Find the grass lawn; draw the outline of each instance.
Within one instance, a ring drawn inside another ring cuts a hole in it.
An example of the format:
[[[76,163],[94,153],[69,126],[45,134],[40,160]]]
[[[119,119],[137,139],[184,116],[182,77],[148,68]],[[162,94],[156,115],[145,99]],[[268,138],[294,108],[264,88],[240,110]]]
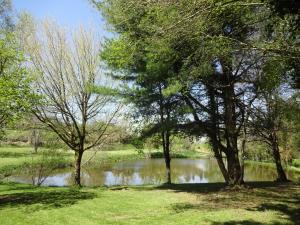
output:
[[[296,184],[281,185],[270,182],[249,183],[249,188],[238,190],[226,190],[222,183],[206,184],[181,184],[165,186],[140,186],[104,188],[106,187],[91,188],[85,187],[81,189],[52,187],[35,187],[30,185],[0,182],[0,224],[6,225],[25,224],[35,225],[46,224],[62,224],[66,225],[81,224],[85,225],[94,224],[126,224],[130,225],[141,224],[168,224],[181,225],[223,224],[262,225],[299,224],[300,218],[300,185]],[[0,173],[20,169],[30,161],[38,161],[42,155],[42,150],[37,154],[31,154],[31,149],[27,147],[0,147]],[[91,161],[92,165],[106,161],[114,161],[135,159],[146,157],[131,148],[110,151],[99,151]],[[183,153],[176,153],[178,157],[186,157],[197,158],[205,155],[201,153],[187,151]],[[62,157],[65,162],[73,162],[73,155],[71,151],[62,151]],[[83,163],[92,156],[94,152],[85,152]],[[154,157],[159,156],[158,151],[152,151]]]
[[[292,184],[282,185],[266,182],[264,183],[249,183],[250,188],[236,191],[223,189],[223,184],[182,184],[167,186],[146,186],[99,188],[84,188],[80,189],[49,187],[34,187],[29,185],[9,183],[0,183],[0,224],[6,225],[27,224],[33,225],[48,224],[55,225],[82,224],[86,225],[93,224],[126,224],[130,225],[141,224],[172,224],[176,225],[229,224],[240,224],[244,225],[251,224],[260,225],[299,224],[300,218],[300,185]]]
[[[300,184],[291,184],[283,185],[270,182],[248,183],[249,188],[238,190],[227,190],[221,183],[205,184],[181,184],[165,186],[138,186],[105,188],[105,187],[90,188],[86,187],[80,189],[53,187],[35,187],[30,185],[0,182],[0,224],[6,225],[25,224],[35,225],[46,224],[68,225],[78,224],[82,225],[97,224],[126,224],[130,225],[141,224],[160,224],[189,225],[216,224],[267,225],[300,224]],[[39,161],[42,156],[42,150],[37,154],[31,154],[31,148],[25,147],[0,147],[0,173],[21,169],[29,162]],[[106,161],[115,161],[136,159],[145,157],[144,153],[140,155],[133,147],[110,151],[99,151],[91,161],[92,165]],[[204,156],[203,153],[186,151],[177,153],[174,157],[193,158]],[[62,151],[63,162],[73,162],[73,151]],[[92,156],[94,152],[85,152],[83,163]],[[151,150],[152,157],[158,157],[160,153]]]

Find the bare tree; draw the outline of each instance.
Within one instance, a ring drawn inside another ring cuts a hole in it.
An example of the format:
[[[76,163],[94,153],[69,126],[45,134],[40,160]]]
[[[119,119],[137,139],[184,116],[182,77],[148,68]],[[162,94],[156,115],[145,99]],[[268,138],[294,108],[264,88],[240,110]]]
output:
[[[64,29],[52,22],[46,21],[42,25],[42,29],[34,35],[27,37],[26,44],[26,49],[30,57],[32,66],[36,76],[36,90],[42,97],[41,104],[35,107],[34,113],[39,120],[49,126],[71,150],[75,151],[75,161],[74,165],[75,169],[74,180],[75,185],[81,186],[80,175],[82,156],[85,151],[97,146],[104,142],[107,135],[107,129],[112,122],[118,112],[120,111],[121,105],[114,101],[113,97],[105,94],[96,94],[92,92],[92,86],[96,85],[108,87],[111,83],[100,68],[101,63],[99,57],[100,45],[100,41],[92,31],[81,28],[76,32],[68,33]]]

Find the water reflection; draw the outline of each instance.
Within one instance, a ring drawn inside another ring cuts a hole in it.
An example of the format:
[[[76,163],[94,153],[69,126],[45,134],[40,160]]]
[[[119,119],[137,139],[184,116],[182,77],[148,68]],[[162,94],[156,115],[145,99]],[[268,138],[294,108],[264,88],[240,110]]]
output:
[[[98,168],[86,168],[82,170],[82,184],[89,186],[96,186],[105,185],[109,186],[116,185],[131,185],[154,184],[160,184],[165,182],[165,165],[163,159],[148,159],[144,160],[127,161],[103,165]],[[173,159],[171,163],[172,177],[172,181],[175,183],[202,183],[223,182],[224,180],[214,159],[199,159],[195,160],[191,159]],[[276,179],[276,172],[274,169],[257,165],[247,165],[245,169],[245,181],[271,181]],[[72,168],[67,168],[54,171],[54,172],[48,176],[43,185],[47,185],[64,186],[72,184]],[[22,174],[17,176],[12,177],[11,180],[24,183],[31,183],[31,175]],[[288,173],[289,179],[295,179],[295,174],[291,173]]]

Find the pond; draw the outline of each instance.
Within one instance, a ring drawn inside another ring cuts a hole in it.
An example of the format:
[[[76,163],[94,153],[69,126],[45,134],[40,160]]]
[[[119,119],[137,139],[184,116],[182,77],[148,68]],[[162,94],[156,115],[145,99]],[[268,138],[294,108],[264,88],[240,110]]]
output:
[[[165,166],[164,159],[142,159],[144,160],[125,161],[102,165],[101,167],[95,168],[82,168],[82,184],[88,186],[100,186],[105,185],[109,186],[118,185],[131,185],[154,184],[161,184],[165,182]],[[215,159],[172,159],[171,164],[171,175],[173,183],[202,183],[223,182],[224,180]],[[272,181],[276,179],[276,170],[265,166],[247,164],[245,168],[245,181]],[[48,174],[46,179],[44,180],[43,185],[48,186],[67,186],[72,184],[72,168],[65,168],[63,169],[56,170],[49,174]],[[32,183],[32,177],[28,174],[19,174],[10,178],[12,181],[24,183]],[[296,180],[296,174],[292,172],[288,172],[289,179]]]

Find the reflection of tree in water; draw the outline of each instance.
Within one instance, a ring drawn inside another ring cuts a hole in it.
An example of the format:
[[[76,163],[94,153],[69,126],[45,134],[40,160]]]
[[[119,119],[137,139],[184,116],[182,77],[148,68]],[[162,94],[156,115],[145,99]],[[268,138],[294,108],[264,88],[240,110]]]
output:
[[[104,164],[97,168],[83,168],[82,173],[82,183],[87,186],[110,185],[129,185],[152,184],[160,184],[165,182],[165,164],[163,159],[149,159],[147,160],[143,160],[120,162],[113,164]],[[196,160],[188,159],[173,159],[171,162],[173,182],[176,183],[202,183],[223,182],[224,180],[214,159],[200,159]],[[245,169],[245,181],[266,181],[275,180],[277,175],[275,169],[255,164],[248,164]],[[53,171],[45,181],[45,185],[71,185],[73,181],[72,176],[71,168],[67,168]],[[31,181],[30,177],[23,173],[16,181],[22,182],[26,183]],[[295,179],[294,173],[288,173],[289,179]]]
[[[162,184],[165,180],[165,165],[163,159],[153,159],[151,160],[143,160],[127,162],[120,162],[110,167],[106,165],[106,168],[96,169],[89,168],[84,170],[83,175],[83,183],[86,185],[116,185],[121,184],[128,185],[151,184]],[[219,170],[214,160],[201,160],[179,159],[174,159],[171,164],[172,168],[172,175],[174,179],[174,182],[181,183],[185,183],[218,182],[223,181],[222,175],[219,172]]]
[[[113,165],[107,165],[101,168],[84,170],[88,175],[84,175],[84,183],[87,185],[128,185],[151,184],[162,184],[165,180],[165,165],[163,159],[152,159],[148,160],[140,160],[136,161],[120,162]],[[175,183],[188,183],[223,182],[224,180],[214,159],[193,160],[189,159],[173,159],[171,163],[172,169],[172,176]],[[276,171],[272,168],[256,165],[247,165],[245,171],[247,181],[261,181],[274,180],[276,177]]]
[[[247,164],[245,168],[245,180],[248,181],[272,181],[276,180],[277,176],[278,176],[276,170],[273,168],[267,166],[255,164]],[[295,173],[291,172],[292,171],[287,171],[286,173],[289,179],[294,180],[296,179]]]
[[[254,165],[248,164],[250,165],[246,165],[245,170],[245,180],[248,181],[271,181],[275,179],[276,175],[276,171],[274,170],[270,170],[269,168],[260,166],[258,165]]]

